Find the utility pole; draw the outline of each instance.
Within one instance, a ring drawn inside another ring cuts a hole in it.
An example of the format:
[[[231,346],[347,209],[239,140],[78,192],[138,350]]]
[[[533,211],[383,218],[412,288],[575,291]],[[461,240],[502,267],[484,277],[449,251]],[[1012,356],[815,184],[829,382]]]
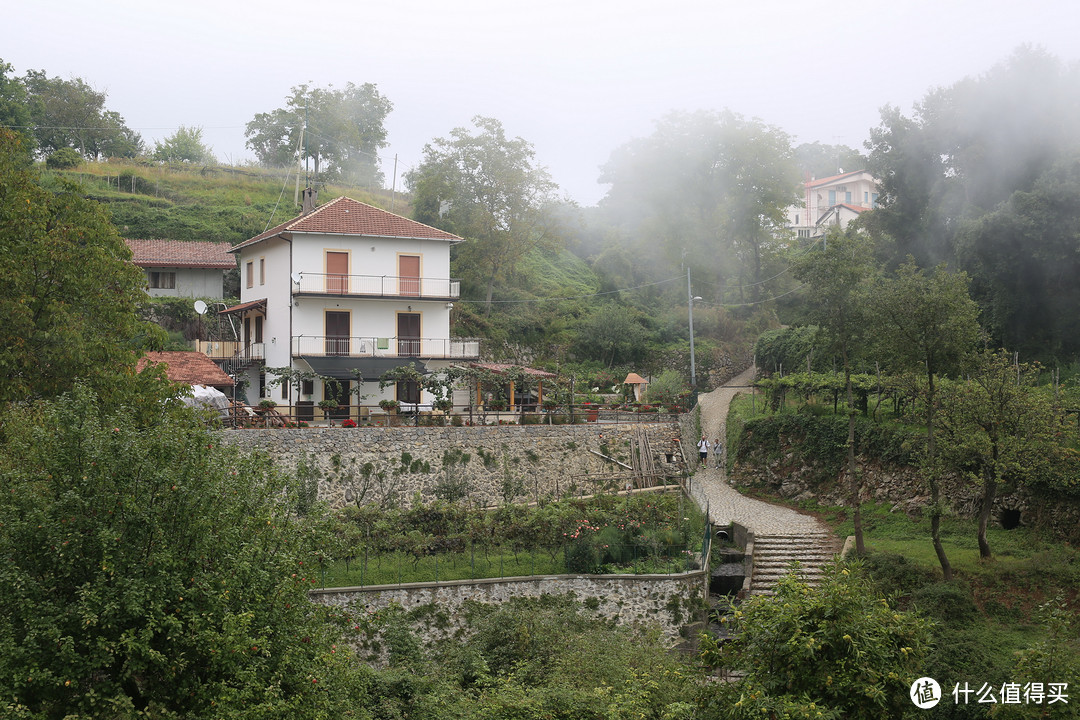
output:
[[[395,153],[393,174],[392,181],[392,193],[391,212],[394,212],[395,203],[396,199],[396,179],[398,160],[398,155],[399,154]]]
[[[295,184],[294,199],[294,206],[300,206],[299,193],[300,175],[303,159],[303,154],[304,132],[306,128],[306,120],[305,125],[302,126],[297,148],[297,168]]]
[[[696,391],[696,371],[694,341],[693,314],[693,302],[702,298],[692,296],[691,286],[690,268],[688,264],[687,269],[688,314],[689,326],[690,354],[691,388]]]

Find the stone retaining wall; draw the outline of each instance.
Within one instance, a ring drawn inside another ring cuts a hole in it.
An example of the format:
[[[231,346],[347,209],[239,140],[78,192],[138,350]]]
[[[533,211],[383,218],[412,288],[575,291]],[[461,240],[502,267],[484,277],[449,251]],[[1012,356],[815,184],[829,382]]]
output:
[[[265,451],[281,469],[317,483],[319,498],[338,508],[351,503],[406,504],[418,494],[426,502],[437,498],[466,500],[482,506],[585,494],[609,487],[612,473],[625,473],[627,469],[599,456],[604,455],[631,466],[631,440],[635,427],[646,426],[653,448],[664,447],[660,440],[679,435],[678,425],[673,422],[634,424],[626,423],[541,426],[320,428],[224,430],[221,434],[224,441],[249,451]],[[661,455],[656,458],[658,466],[677,476],[681,469]]]
[[[815,499],[825,505],[844,506],[849,504],[850,497],[845,467],[836,477],[824,482],[819,481],[820,472],[815,460],[804,458],[793,441],[785,441],[781,457],[765,460],[760,453],[752,453],[749,459],[737,462],[730,476],[736,486],[764,486],[781,497],[797,500]],[[1054,536],[1075,543],[1080,542],[1080,499],[1073,497],[1045,497],[1024,488],[1010,493],[1000,491],[994,502],[994,522],[1004,523],[1005,514],[1013,512],[1021,525],[1048,529]],[[860,494],[862,502],[873,501],[892,504],[894,510],[918,517],[930,504],[929,489],[918,469],[910,466],[887,466],[857,455],[857,472],[860,479]],[[981,486],[953,476],[942,477],[941,493],[953,512],[962,517],[976,517],[981,501]]]
[[[452,637],[463,625],[462,606],[468,602],[499,604],[516,597],[539,597],[543,595],[571,595],[601,618],[622,624],[658,626],[669,645],[677,643],[688,625],[701,619],[708,578],[705,570],[675,575],[565,575],[422,583],[314,590],[309,593],[315,602],[362,612],[379,610],[395,603],[407,611],[425,608],[438,608],[437,618],[425,626],[416,629],[426,643]],[[427,618],[433,614],[416,613]]]

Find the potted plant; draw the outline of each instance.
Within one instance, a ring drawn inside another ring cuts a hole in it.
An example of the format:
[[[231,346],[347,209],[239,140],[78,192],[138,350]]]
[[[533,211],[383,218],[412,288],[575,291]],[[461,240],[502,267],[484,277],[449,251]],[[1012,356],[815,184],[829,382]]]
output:
[[[401,406],[400,402],[395,399],[383,399],[378,402],[379,407],[389,414],[396,414],[399,410]]]
[[[330,412],[338,408],[338,403],[336,399],[328,398],[321,400],[317,403],[324,413],[324,417],[328,422],[330,418]]]
[[[587,422],[596,422],[598,418],[599,406],[590,401],[582,402],[582,408],[586,415]]]
[[[277,406],[277,404],[274,400],[268,399],[264,399],[259,402],[258,407],[264,410],[268,410],[273,408]]]

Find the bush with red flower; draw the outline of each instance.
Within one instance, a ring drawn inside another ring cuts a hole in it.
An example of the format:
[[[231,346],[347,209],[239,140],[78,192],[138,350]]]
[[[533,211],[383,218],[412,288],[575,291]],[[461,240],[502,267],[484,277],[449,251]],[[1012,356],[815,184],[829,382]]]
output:
[[[353,428],[357,427],[356,421],[351,418],[344,419],[341,424],[341,427],[346,428]]]

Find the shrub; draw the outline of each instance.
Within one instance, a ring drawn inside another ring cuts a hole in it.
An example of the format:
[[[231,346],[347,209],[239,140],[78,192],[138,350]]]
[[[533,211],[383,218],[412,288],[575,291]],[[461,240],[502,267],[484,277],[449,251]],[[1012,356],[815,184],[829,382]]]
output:
[[[591,537],[580,537],[567,545],[565,551],[565,565],[568,572],[593,574],[599,572],[601,564],[601,554],[596,540]]]
[[[47,167],[51,169],[72,169],[77,167],[82,163],[83,159],[79,152],[71,148],[60,148],[48,156],[46,163]]]
[[[955,582],[937,582],[925,586],[912,593],[912,601],[915,607],[921,610],[928,615],[938,618],[948,623],[953,623],[971,620],[978,614],[978,610],[968,590],[959,583]]]

